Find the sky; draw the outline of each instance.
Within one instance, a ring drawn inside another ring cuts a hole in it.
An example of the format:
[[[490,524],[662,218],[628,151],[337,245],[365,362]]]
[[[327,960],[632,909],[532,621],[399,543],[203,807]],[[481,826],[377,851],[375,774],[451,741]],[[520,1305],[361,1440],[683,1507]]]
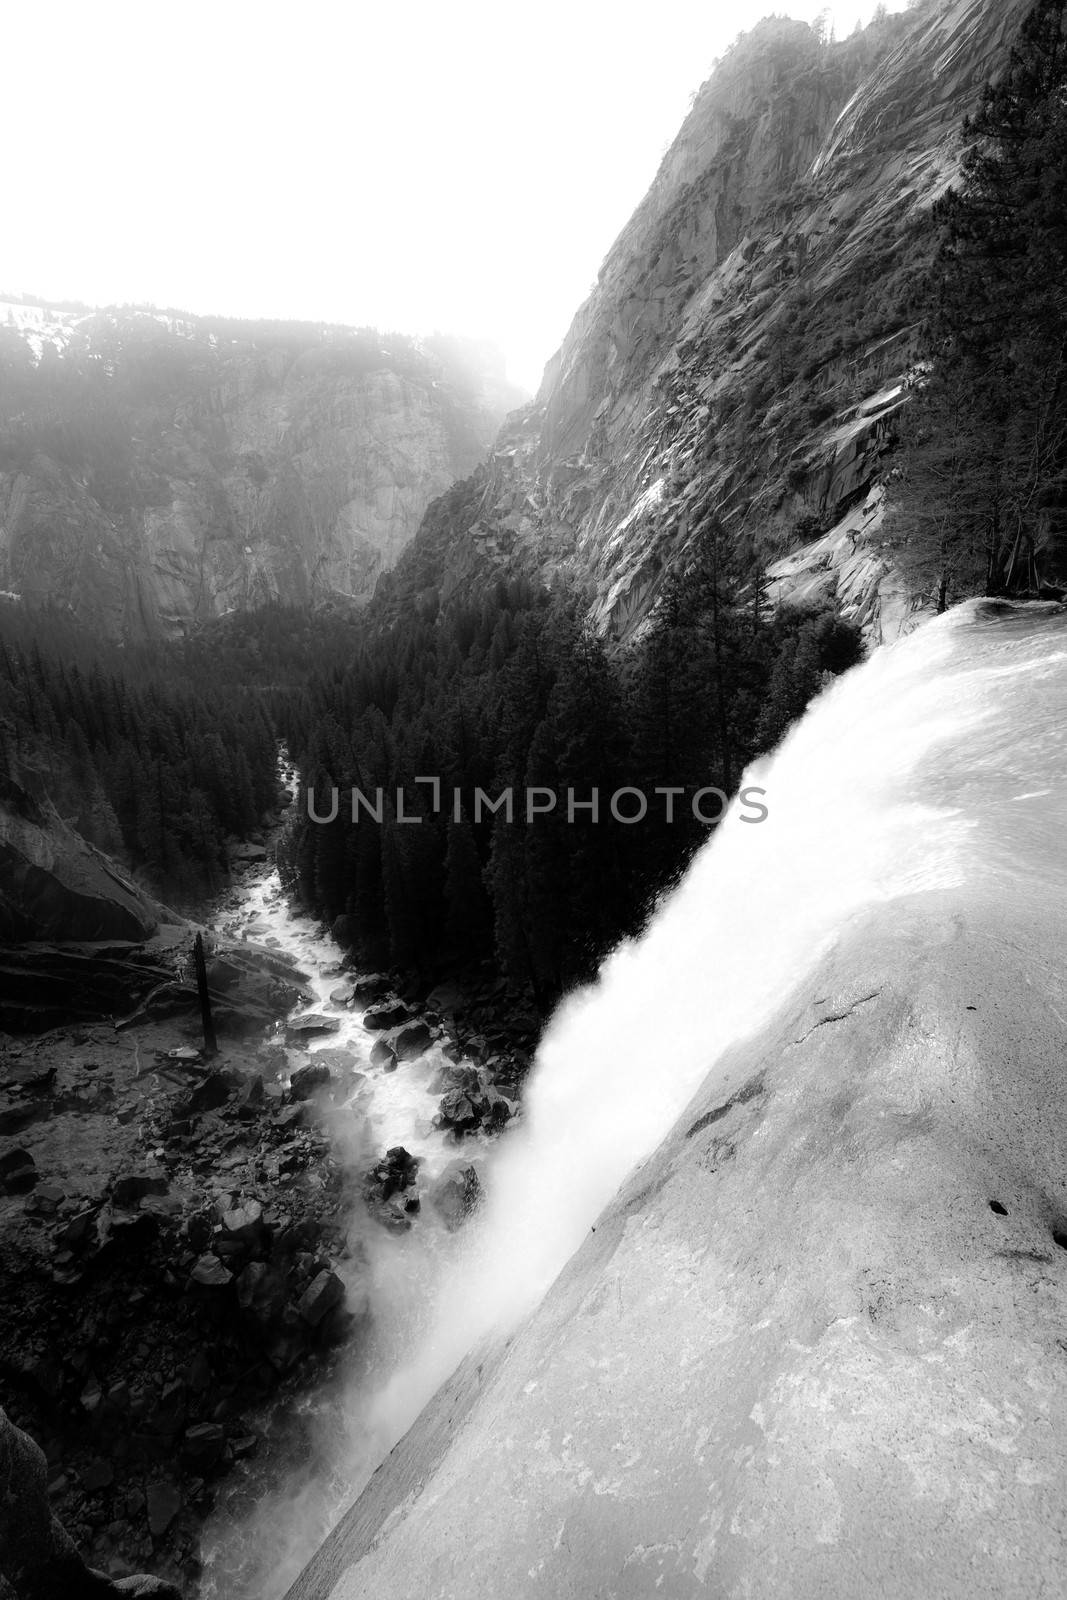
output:
[[[0,252],[0,290],[97,303],[145,302],[203,313],[318,319],[417,333],[436,330],[493,339],[504,351],[512,380],[532,392],[613,241],[647,188],[697,89],[737,33],[771,11],[810,19],[828,10],[840,36],[873,10],[874,0],[840,0],[833,6],[799,0],[395,0],[368,5],[362,0],[136,0],[12,0],[0,21],[0,49],[5,61],[0,140],[5,153]]]

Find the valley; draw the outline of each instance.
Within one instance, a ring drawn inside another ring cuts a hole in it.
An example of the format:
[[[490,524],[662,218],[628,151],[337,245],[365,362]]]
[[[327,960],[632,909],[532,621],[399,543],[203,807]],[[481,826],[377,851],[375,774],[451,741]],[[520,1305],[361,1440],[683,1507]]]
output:
[[[207,929],[219,1055],[205,1053],[193,992],[123,1026],[58,1027],[4,1048],[0,1123],[5,1139],[0,1206],[0,1255],[8,1296],[1,1329],[7,1414],[46,1446],[51,1503],[96,1567],[151,1565],[204,1595],[250,1596],[287,1566],[292,1578],[316,1542],[311,1521],[298,1558],[272,1542],[259,1509],[266,1498],[291,1495],[297,1452],[320,1493],[322,1533],[360,1480],[358,1416],[331,1438],[332,1398],[353,1381],[380,1385],[401,1354],[396,1325],[417,1317],[447,1259],[452,1235],[478,1203],[489,1139],[517,1110],[492,1077],[506,1065],[491,1054],[481,1066],[465,1057],[435,1013],[399,1002],[387,978],[351,974],[329,934],[290,906],[272,866],[242,869]],[[171,946],[181,980],[190,966],[188,932],[175,929]],[[274,989],[264,1010],[263,976]]]
[[[1065,1240],[1062,742],[1067,584],[1067,8],[1064,0],[920,0],[875,8],[839,38],[832,17],[763,17],[724,45],[575,316],[530,399],[488,338],[0,295],[0,1600],[400,1600],[724,1594],[734,1600],[1026,1600],[1055,1588],[1063,1554]],[[489,130],[474,104],[469,167],[434,179],[408,292],[474,267],[479,213],[534,198],[481,187]],[[351,278],[391,244],[347,180],[336,211],[367,225]],[[614,159],[605,128],[582,158],[587,188]],[[423,111],[405,82],[392,158]]]

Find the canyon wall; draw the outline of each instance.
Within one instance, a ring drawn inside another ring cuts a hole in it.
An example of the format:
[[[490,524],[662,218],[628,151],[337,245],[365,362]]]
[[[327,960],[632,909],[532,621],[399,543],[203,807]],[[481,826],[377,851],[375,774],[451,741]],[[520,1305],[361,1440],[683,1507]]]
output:
[[[773,597],[831,595],[877,639],[900,632],[915,598],[900,592],[879,537],[897,413],[906,402],[925,308],[924,279],[934,246],[929,209],[958,171],[961,123],[1006,55],[1029,0],[934,0],[831,45],[802,23],[774,17],[742,36],[703,85],[649,192],[616,241],[531,405],[509,418],[482,473],[431,512],[383,597],[451,591],[489,580],[503,567],[570,579],[587,593],[590,613],[603,635],[624,642],[640,632],[664,579],[714,512]]]
[[[517,400],[492,349],[447,338],[418,341],[353,329],[230,322],[127,309],[72,313],[10,304],[0,307],[0,592],[64,607],[116,638],[173,632],[198,621],[273,599],[308,605],[336,596],[362,604],[411,538],[429,502],[480,461],[506,409]]]

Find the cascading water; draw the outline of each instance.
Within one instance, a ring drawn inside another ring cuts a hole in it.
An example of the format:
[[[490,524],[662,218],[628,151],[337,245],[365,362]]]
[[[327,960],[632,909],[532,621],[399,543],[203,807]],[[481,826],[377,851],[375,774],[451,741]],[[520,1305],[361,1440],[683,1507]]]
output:
[[[431,1336],[378,1396],[369,1416],[384,1450],[399,1438],[440,1383],[479,1338],[512,1328],[537,1303],[633,1167],[651,1154],[727,1048],[759,1029],[816,964],[851,918],[876,903],[985,876],[993,893],[1013,830],[1043,825],[1059,799],[1031,781],[1034,766],[1065,747],[1062,717],[1036,729],[1027,697],[1035,677],[1067,678],[1067,619],[1058,607],[988,607],[973,601],[934,621],[827,688],[774,754],[749,769],[742,786],[762,786],[769,819],[747,824],[736,804],[639,938],[621,945],[605,963],[596,982],[562,1004],[542,1041],[526,1096],[524,1121],[503,1143],[489,1172],[489,1204],[442,1289]]]
[[[356,1260],[336,1264],[355,1300],[366,1295],[373,1313],[370,1330],[361,1328],[357,1358],[346,1379],[305,1395],[296,1408],[281,1406],[291,1432],[311,1444],[311,1457],[303,1471],[290,1473],[277,1499],[255,1482],[256,1463],[250,1464],[248,1486],[238,1481],[227,1497],[230,1503],[207,1529],[202,1545],[207,1566],[201,1592],[205,1600],[261,1600],[281,1593],[359,1482],[377,1464],[377,1441],[363,1426],[369,1396],[382,1386],[400,1356],[418,1344],[432,1302],[427,1292],[456,1251],[457,1241],[427,1206],[411,1233],[389,1233],[365,1216],[359,1204],[346,1229]],[[372,1063],[371,1050],[378,1036],[364,1025],[362,1012],[330,998],[341,983],[340,948],[313,918],[293,911],[274,868],[253,872],[214,921],[217,933],[259,943],[291,958],[306,976],[312,998],[291,1014],[290,1023],[310,1014],[327,1018],[336,1030],[288,1052],[290,1071],[325,1052],[341,1051],[361,1074],[358,1087],[343,1106],[320,1105],[318,1116],[328,1130],[332,1157],[358,1181],[388,1147],[400,1145],[419,1161],[419,1186],[424,1189],[458,1153],[447,1133],[433,1125],[441,1094],[430,1086],[445,1060],[438,1046],[388,1072]],[[465,1142],[465,1155],[482,1158],[487,1140],[482,1136]],[[298,786],[297,774],[283,764],[282,777],[294,800]]]
[[[350,1498],[462,1357],[483,1339],[511,1329],[536,1305],[626,1177],[654,1151],[700,1085],[715,1083],[716,1064],[727,1049],[764,1026],[855,917],[880,902],[964,883],[996,893],[1003,874],[1018,873],[1011,839],[1047,826],[1057,798],[1031,775],[1064,747],[1062,715],[1035,729],[1028,699],[1039,676],[1067,683],[1067,630],[1061,609],[1046,607],[985,608],[972,602],[874,657],[825,692],[775,753],[746,773],[745,784],[766,790],[767,821],[752,824],[735,807],[639,937],[614,951],[595,982],[562,1005],[542,1040],[520,1124],[499,1142],[489,1161],[487,1205],[448,1258],[420,1259],[420,1296],[434,1295],[432,1313],[401,1333],[373,1379],[348,1397]],[[289,1524],[293,1558],[317,1545],[321,1520],[309,1530],[303,1505]]]

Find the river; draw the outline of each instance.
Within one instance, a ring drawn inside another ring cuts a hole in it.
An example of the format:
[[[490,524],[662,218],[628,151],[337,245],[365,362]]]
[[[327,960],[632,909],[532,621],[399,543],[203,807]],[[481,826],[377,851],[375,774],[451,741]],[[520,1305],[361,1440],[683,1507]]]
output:
[[[205,1570],[201,1593],[205,1600],[276,1600],[392,1443],[389,1428],[369,1419],[371,1403],[422,1340],[441,1278],[460,1248],[459,1236],[449,1232],[431,1205],[423,1204],[409,1231],[396,1233],[373,1220],[357,1197],[344,1220],[352,1258],[336,1265],[354,1301],[369,1293],[370,1315],[332,1379],[298,1396],[276,1400],[260,1420],[266,1432],[283,1429],[296,1457],[276,1484],[252,1462],[238,1470],[226,1485],[202,1540]],[[442,1091],[433,1081],[447,1061],[439,1041],[421,1056],[387,1071],[371,1062],[371,1051],[380,1034],[364,1026],[365,1007],[348,1007],[329,998],[343,984],[342,949],[318,921],[295,910],[273,864],[247,867],[211,920],[212,931],[228,941],[249,939],[291,959],[305,976],[312,999],[293,1010],[288,1023],[313,1013],[335,1020],[338,1030],[312,1040],[307,1048],[285,1046],[290,1073],[325,1052],[343,1051],[360,1077],[344,1104],[322,1107],[333,1155],[358,1180],[389,1147],[402,1146],[419,1161],[419,1190],[423,1194],[457,1155],[484,1163],[488,1141],[481,1135],[461,1141],[433,1123]],[[281,778],[295,799],[298,775],[283,763]],[[276,1037],[282,1043],[286,1024],[279,1024]]]

